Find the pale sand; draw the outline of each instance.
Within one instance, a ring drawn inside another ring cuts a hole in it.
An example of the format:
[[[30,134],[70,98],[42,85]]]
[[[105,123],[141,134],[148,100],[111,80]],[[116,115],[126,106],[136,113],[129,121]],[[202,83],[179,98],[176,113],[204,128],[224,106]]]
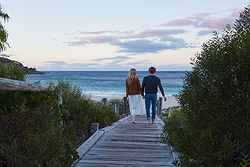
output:
[[[178,101],[177,101],[175,96],[166,96],[167,99],[165,103],[163,100],[162,109],[166,109],[170,107],[172,107],[179,106],[179,105]],[[118,101],[116,100],[121,100],[121,98],[112,98],[110,99],[106,98],[110,101],[114,101],[112,100]],[[92,100],[97,101],[99,101],[100,103],[101,99],[96,99],[92,98]],[[143,99],[143,104],[145,103]]]
[[[166,99],[167,97],[167,101],[165,102],[163,101],[162,109],[166,109],[170,107],[179,106],[179,104],[176,99],[176,97],[172,96],[167,96]]]

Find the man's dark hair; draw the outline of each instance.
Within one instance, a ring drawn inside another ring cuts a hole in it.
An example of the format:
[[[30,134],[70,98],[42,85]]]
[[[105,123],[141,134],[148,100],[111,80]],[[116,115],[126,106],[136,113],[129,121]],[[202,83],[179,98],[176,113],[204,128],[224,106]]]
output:
[[[156,72],[156,68],[154,67],[150,67],[148,70],[150,74],[154,74]]]

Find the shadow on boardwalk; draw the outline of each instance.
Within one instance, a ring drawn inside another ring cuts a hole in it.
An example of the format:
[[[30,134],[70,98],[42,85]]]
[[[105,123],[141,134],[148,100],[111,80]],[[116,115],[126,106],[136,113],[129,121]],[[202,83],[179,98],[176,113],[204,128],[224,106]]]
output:
[[[137,123],[133,124],[126,118],[122,121],[118,122],[115,126],[110,128],[104,132],[99,135],[98,139],[94,139],[95,141],[89,149],[82,154],[80,159],[75,166],[80,167],[118,167],[122,166],[127,167],[170,167],[175,166],[172,164],[173,160],[170,149],[167,144],[160,143],[161,138],[160,137],[162,131],[161,124],[158,119],[154,125],[150,126],[148,125],[144,116],[136,116]]]

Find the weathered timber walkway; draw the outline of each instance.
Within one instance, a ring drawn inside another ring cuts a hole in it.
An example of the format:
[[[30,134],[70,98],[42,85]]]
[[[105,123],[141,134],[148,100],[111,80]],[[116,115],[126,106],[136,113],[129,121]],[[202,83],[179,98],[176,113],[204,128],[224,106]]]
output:
[[[161,141],[162,125],[159,119],[154,125],[148,125],[144,116],[136,116],[137,123],[133,124],[128,118],[123,119],[114,125],[103,130],[97,131],[92,138],[91,138],[81,146],[79,147],[78,151],[80,155],[80,159],[74,166],[81,167],[153,167],[173,167],[173,158],[169,146],[160,142]]]
[[[36,85],[28,83],[24,81],[15,80],[4,78],[0,78],[0,90],[15,91],[44,91],[48,89],[44,87],[43,87],[39,85]]]

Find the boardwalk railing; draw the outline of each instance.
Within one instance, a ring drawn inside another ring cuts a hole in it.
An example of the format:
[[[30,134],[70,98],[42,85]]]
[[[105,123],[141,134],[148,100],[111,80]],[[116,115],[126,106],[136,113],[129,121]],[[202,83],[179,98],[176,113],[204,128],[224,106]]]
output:
[[[123,99],[117,99],[109,101],[106,98],[102,99],[102,101],[105,105],[106,104],[110,103],[112,106],[114,112],[118,113],[118,116],[119,114],[120,118],[122,118],[129,115],[130,113],[128,99],[125,97],[121,98]],[[160,97],[159,98],[157,101],[157,114],[159,117],[162,113],[162,107],[163,99],[164,98]]]
[[[110,126],[100,129],[96,129],[96,131],[92,134],[90,138],[89,138],[81,145],[77,148],[77,152],[79,157],[79,159],[75,161],[72,165],[72,167],[75,167],[79,161],[83,158],[83,156],[87,154],[87,153],[101,138],[104,134],[109,132],[110,131],[114,128],[115,128],[120,124],[123,122],[127,121],[129,118],[129,116],[128,116],[124,118],[123,118],[118,121],[114,123]]]
[[[48,88],[43,87],[39,85],[36,85],[28,83],[24,81],[15,80],[3,78],[0,78],[0,90],[17,91],[43,91],[47,89]]]
[[[123,118],[129,115],[130,113],[128,101],[126,97],[125,97],[121,99],[115,99],[108,101],[106,98],[102,99],[103,104],[109,104],[107,103],[111,104],[113,111],[119,115],[121,119],[122,118]]]

